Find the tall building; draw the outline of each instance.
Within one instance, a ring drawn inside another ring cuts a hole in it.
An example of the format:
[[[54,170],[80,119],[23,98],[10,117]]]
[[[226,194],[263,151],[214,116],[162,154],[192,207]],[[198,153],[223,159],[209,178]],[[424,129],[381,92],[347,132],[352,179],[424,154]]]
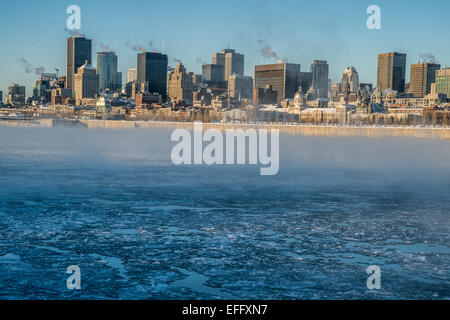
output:
[[[85,60],[85,64],[78,68],[77,72],[75,75],[75,89],[74,87],[75,94],[76,104],[81,104],[83,99],[91,98],[97,98],[98,93],[99,89],[99,76],[95,68],[86,61]]]
[[[0,89],[0,105],[4,104],[3,103],[3,93]]]
[[[314,60],[313,64],[311,64],[312,82],[312,88],[316,91],[319,98],[328,98],[328,94],[329,84],[328,82],[329,78],[329,67],[327,61],[321,60]]]
[[[302,92],[305,94],[312,86],[312,73],[310,72],[300,72],[298,83],[298,87],[302,87]]]
[[[8,87],[8,95],[6,103],[14,106],[17,105],[24,105],[25,103],[25,95],[26,91],[25,86],[21,86],[17,84],[12,84],[12,85]]]
[[[130,68],[132,69],[128,69],[127,79],[127,83],[132,82],[137,80],[137,68]]]
[[[252,99],[253,93],[253,81],[252,77],[245,76],[234,74],[229,77],[228,82],[228,93],[229,97],[237,100],[246,99]]]
[[[410,80],[410,85],[409,92],[413,93],[415,97],[425,97],[426,95],[431,93],[431,84],[435,82],[436,76],[436,71],[440,69],[440,65],[431,63],[420,63],[411,65]]]
[[[204,81],[206,81],[219,82],[224,81],[224,65],[218,64],[204,64],[202,67],[202,77]]]
[[[271,86],[271,90],[276,91],[277,93],[277,104],[288,98],[294,98],[295,93],[297,92],[301,66],[300,64],[286,63],[281,63],[279,64],[259,65],[255,66],[254,86],[254,90],[263,89],[267,90],[267,86]]]
[[[436,93],[441,94],[446,94],[448,99],[450,99],[450,68],[444,68],[444,69],[436,71]]]
[[[379,54],[378,59],[377,85],[381,90],[389,89],[401,93],[405,92],[406,64],[406,54],[394,52],[391,53]]]
[[[244,59],[245,59],[243,54],[236,53],[235,49],[225,49],[220,53],[214,53],[212,59],[212,64],[219,65],[224,65],[224,75],[223,80],[228,81],[229,77],[233,74],[244,76]]]
[[[159,53],[150,52],[139,53],[137,59],[137,81],[142,84],[148,82],[148,92],[153,93],[158,93],[163,97],[163,101],[165,101],[167,97],[167,79],[168,63],[168,59],[167,55]]]
[[[360,86],[358,73],[354,67],[348,67],[344,72],[342,77],[341,86],[341,90],[343,94],[345,90],[348,90],[348,93],[358,93]]]
[[[192,73],[188,73],[183,65],[180,62],[169,75],[168,80],[168,96],[171,101],[186,101],[187,104],[192,104],[192,95],[194,90],[193,75]]]
[[[118,59],[116,53],[111,51],[106,52],[97,52],[97,73],[99,76],[99,89],[101,93],[106,89],[116,90],[121,88],[121,73],[119,80],[118,65]]]
[[[81,36],[76,37],[71,37],[67,39],[67,46],[66,83],[66,88],[73,89],[74,85],[74,78],[78,68],[82,66],[85,62],[87,60],[89,64],[91,64],[92,58],[92,39],[87,39]]]

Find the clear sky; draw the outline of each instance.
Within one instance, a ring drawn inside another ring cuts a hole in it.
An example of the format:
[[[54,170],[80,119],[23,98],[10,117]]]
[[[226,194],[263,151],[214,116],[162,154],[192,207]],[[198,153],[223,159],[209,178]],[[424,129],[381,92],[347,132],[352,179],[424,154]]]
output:
[[[7,86],[12,83],[26,84],[28,96],[37,77],[34,72],[28,73],[21,59],[25,59],[31,68],[45,67],[46,72],[55,72],[54,68],[60,69],[60,75],[65,74],[65,59],[67,7],[73,4],[80,6],[82,15],[81,33],[93,38],[93,61],[95,65],[96,57],[95,52],[101,51],[102,44],[117,52],[119,59],[119,71],[123,72],[124,83],[128,68],[136,67],[136,53],[127,44],[140,45],[150,50],[149,42],[153,42],[156,49],[161,50],[164,38],[170,65],[176,65],[174,59],[180,59],[189,71],[201,73],[201,62],[211,62],[211,54],[229,46],[245,54],[246,74],[253,75],[254,64],[275,63],[275,59],[262,57],[261,48],[269,46],[282,58],[294,63],[300,63],[303,71],[309,71],[309,66],[314,59],[326,59],[330,66],[330,77],[337,82],[347,66],[355,66],[362,82],[376,83],[377,53],[396,51],[408,53],[407,64],[416,63],[422,53],[431,53],[442,66],[450,65],[450,1],[446,0],[331,0],[277,0],[228,0],[224,1],[208,0],[69,0],[43,0],[37,1],[17,0],[3,3],[0,12],[1,48],[0,71],[0,88],[6,97]],[[382,30],[367,30],[367,6],[375,4],[381,7]]]

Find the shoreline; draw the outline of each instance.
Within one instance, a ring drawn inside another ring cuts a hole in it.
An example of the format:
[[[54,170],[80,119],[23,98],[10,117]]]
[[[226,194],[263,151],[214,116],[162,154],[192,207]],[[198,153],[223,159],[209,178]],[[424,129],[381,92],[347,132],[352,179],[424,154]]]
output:
[[[380,127],[372,126],[347,126],[303,124],[296,125],[286,124],[276,124],[262,123],[258,124],[236,123],[203,123],[203,129],[206,130],[212,128],[221,130],[234,129],[241,129],[245,130],[250,128],[261,129],[277,129],[284,133],[295,135],[319,136],[354,137],[358,136],[375,137],[408,137],[430,139],[435,139],[450,140],[450,128],[436,127],[402,127],[384,126]],[[12,119],[8,120],[2,119],[0,122],[0,126],[19,127],[42,127],[46,128],[59,127],[74,127],[90,129],[105,129],[122,130],[127,129],[184,128],[189,130],[193,130],[194,122],[167,122],[145,121],[102,120],[79,120],[39,119]]]

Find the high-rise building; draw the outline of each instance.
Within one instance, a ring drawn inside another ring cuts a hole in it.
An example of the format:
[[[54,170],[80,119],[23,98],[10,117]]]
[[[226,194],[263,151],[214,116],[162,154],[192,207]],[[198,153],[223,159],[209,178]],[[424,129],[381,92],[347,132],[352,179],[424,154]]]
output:
[[[298,83],[300,75],[300,71],[301,67],[300,64],[286,63],[282,63],[278,64],[260,65],[255,66],[254,86],[254,90],[262,89],[266,89],[269,84],[272,90],[277,92],[277,104],[288,98],[293,98],[298,89]]]
[[[169,75],[168,80],[168,96],[171,101],[186,101],[187,104],[192,104],[192,95],[194,90],[193,75],[192,73],[188,73],[183,65],[180,62]]]
[[[245,59],[243,54],[236,53],[235,49],[225,49],[220,53],[214,53],[212,59],[212,63],[218,65],[224,65],[224,75],[223,80],[228,81],[229,77],[233,74],[244,76],[244,59]]]
[[[158,93],[163,97],[163,101],[165,101],[167,97],[167,79],[168,63],[168,59],[167,55],[159,53],[153,52],[146,52],[138,54],[137,60],[137,81],[142,84],[148,82],[148,92],[153,93]]]
[[[360,89],[359,84],[359,77],[357,72],[355,68],[353,67],[348,67],[344,72],[342,77],[341,86],[341,90],[343,94],[347,89],[349,93],[358,93],[359,89]]]
[[[440,65],[432,63],[420,63],[411,65],[410,80],[410,85],[409,92],[413,93],[415,97],[425,97],[426,95],[431,93],[431,84],[435,82],[436,76],[436,71],[440,69]]]
[[[97,52],[97,73],[99,76],[99,89],[101,93],[107,89],[116,90],[121,88],[121,79],[119,80],[118,67],[118,59],[116,53],[111,51],[106,52]],[[120,79],[121,75],[120,73]]]
[[[312,88],[316,91],[319,98],[328,98],[329,84],[328,82],[329,78],[329,67],[327,61],[321,60],[314,60],[313,64],[311,64],[312,82]]]
[[[25,86],[21,86],[17,84],[12,84],[12,85],[8,87],[8,95],[6,103],[14,106],[17,105],[24,105],[25,103],[25,95],[26,91]]]
[[[450,98],[450,68],[444,68],[444,69],[436,71],[436,93],[439,94],[446,94],[448,99]]]
[[[312,86],[312,73],[310,72],[300,72],[298,83],[298,87],[302,87],[302,92],[305,94]]]
[[[235,99],[239,100],[244,99],[252,99],[253,93],[253,81],[252,77],[245,76],[234,74],[229,77],[228,82],[228,93],[229,97]]]
[[[401,93],[405,92],[406,65],[406,54],[394,52],[391,53],[379,54],[378,59],[377,87],[383,90],[388,89]]]
[[[224,65],[216,64],[204,64],[202,67],[202,77],[204,81],[221,82],[225,81],[224,80]]]
[[[130,68],[132,69],[128,69],[127,79],[127,83],[132,82],[137,80],[137,68]]]
[[[66,81],[66,88],[73,89],[74,87],[74,77],[79,67],[81,67],[85,63],[86,59],[90,65],[91,64],[92,58],[92,39],[87,39],[81,36],[71,37],[67,39],[67,59],[66,70],[67,74]]]
[[[3,93],[4,92],[0,91],[0,105],[4,104],[3,103]]]
[[[75,94],[76,104],[81,104],[83,99],[90,98],[96,98],[98,94],[99,88],[99,76],[96,70],[93,66],[89,64],[87,60],[86,60],[84,65],[78,68],[77,72],[75,75],[75,89],[74,87]]]

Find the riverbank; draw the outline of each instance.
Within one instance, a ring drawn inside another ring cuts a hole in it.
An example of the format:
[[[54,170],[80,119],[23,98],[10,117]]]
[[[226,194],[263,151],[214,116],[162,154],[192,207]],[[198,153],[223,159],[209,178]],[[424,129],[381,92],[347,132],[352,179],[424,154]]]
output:
[[[251,128],[262,129],[277,129],[284,133],[296,135],[321,136],[355,136],[378,137],[410,137],[430,139],[450,139],[450,128],[436,127],[418,127],[406,126],[402,127],[384,126],[345,126],[323,125],[295,125],[273,124],[247,124],[225,123],[204,123],[202,127],[206,130],[212,128],[221,130],[232,129],[247,129]],[[39,119],[28,119],[24,120],[14,119],[9,120],[0,120],[0,125],[22,127],[44,127],[48,128],[55,127],[82,127],[90,129],[112,129],[116,130],[127,129],[180,128],[193,129],[193,122],[168,122],[134,121],[100,120],[81,120],[77,121],[67,120]]]

